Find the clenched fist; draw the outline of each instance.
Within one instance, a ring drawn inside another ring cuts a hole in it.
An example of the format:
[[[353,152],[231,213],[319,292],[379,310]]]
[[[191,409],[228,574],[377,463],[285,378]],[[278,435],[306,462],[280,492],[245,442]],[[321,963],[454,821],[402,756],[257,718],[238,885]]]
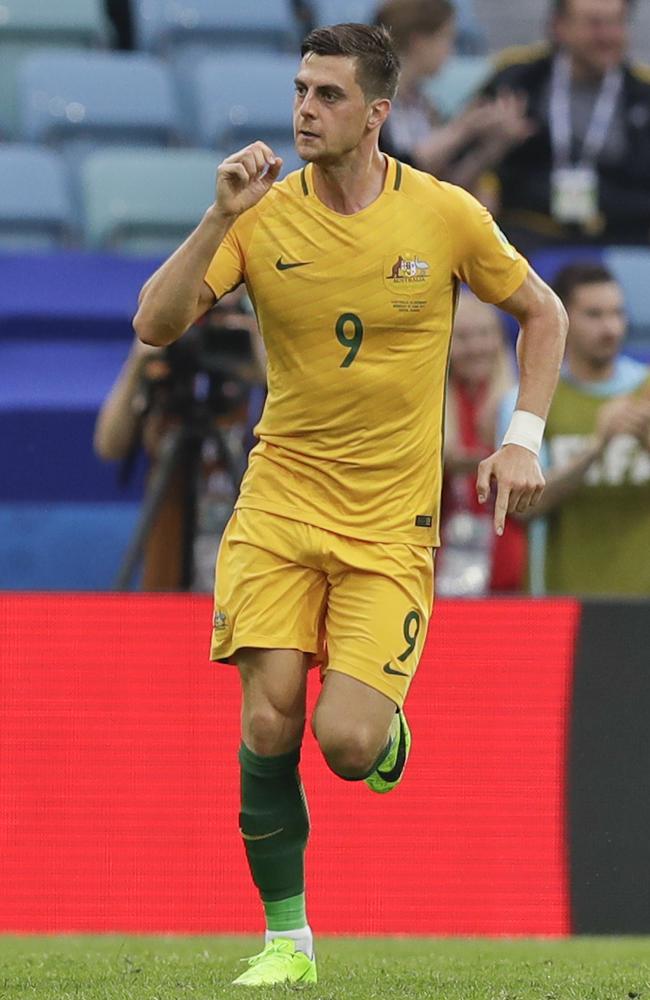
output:
[[[282,167],[282,159],[276,156],[268,145],[259,140],[223,160],[217,170],[216,205],[218,210],[222,215],[234,217],[238,216],[256,204],[270,189],[277,178]]]

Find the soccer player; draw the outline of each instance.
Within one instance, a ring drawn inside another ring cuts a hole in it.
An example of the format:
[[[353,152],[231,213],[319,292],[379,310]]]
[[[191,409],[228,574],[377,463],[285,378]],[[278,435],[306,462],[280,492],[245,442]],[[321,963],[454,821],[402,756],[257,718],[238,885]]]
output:
[[[276,184],[281,162],[261,140],[228,157],[219,165],[215,200],[194,232],[143,286],[134,326],[143,342],[162,346],[173,341],[229,289],[246,282],[268,353],[268,397],[237,505],[223,538],[217,562],[212,658],[236,662],[242,682],[241,802],[240,827],[252,876],[266,910],[266,945],[234,983],[249,986],[317,981],[312,938],[306,915],[303,860],[310,822],[298,769],[306,712],[306,683],[309,666],[320,661],[323,683],[311,726],[328,766],[345,781],[364,781],[373,792],[388,793],[402,780],[411,740],[402,707],[424,645],[433,597],[433,552],[437,545],[445,382],[453,315],[460,282],[466,282],[482,300],[498,304],[520,320],[520,390],[517,409],[502,447],[480,464],[477,487],[483,502],[496,485],[495,528],[500,534],[507,513],[534,505],[544,488],[537,454],[563,351],[567,317],[557,297],[532,271],[472,196],[379,153],[378,136],[397,88],[400,66],[384,28],[350,24],[316,29],[306,37],[295,82],[294,121],[296,148],[307,165]]]

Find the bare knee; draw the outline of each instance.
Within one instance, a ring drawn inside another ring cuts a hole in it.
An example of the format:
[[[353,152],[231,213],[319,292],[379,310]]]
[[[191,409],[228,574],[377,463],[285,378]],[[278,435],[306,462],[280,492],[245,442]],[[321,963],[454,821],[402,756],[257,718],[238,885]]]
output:
[[[273,756],[289,752],[299,746],[302,740],[305,722],[306,672],[303,654],[289,650],[242,650],[238,651],[237,658],[242,684],[242,738],[247,747],[259,756]]]
[[[258,701],[248,712],[244,711],[242,721],[242,734],[244,742],[249,749],[261,756],[273,756],[288,752],[301,744],[304,729],[305,719],[304,714],[292,715],[285,714],[269,702]]]
[[[312,719],[312,730],[318,742],[324,757],[331,770],[341,777],[361,779],[370,772],[383,747],[377,743],[377,735],[374,729],[363,724],[354,724],[343,719],[329,719],[316,711]]]

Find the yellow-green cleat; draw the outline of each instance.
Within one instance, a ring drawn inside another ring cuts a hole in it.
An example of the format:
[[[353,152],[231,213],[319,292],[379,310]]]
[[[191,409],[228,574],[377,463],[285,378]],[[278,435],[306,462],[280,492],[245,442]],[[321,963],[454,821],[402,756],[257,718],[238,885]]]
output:
[[[397,709],[391,725],[390,735],[392,740],[391,747],[387,756],[382,762],[364,781],[372,791],[381,794],[389,792],[398,785],[402,779],[410,751],[411,743],[411,733],[402,709]]]
[[[317,976],[315,958],[310,960],[304,952],[296,951],[294,940],[284,938],[275,938],[268,943],[261,953],[242,961],[247,961],[249,968],[233,981],[233,985],[254,986],[266,986],[287,983],[303,986],[317,982]]]

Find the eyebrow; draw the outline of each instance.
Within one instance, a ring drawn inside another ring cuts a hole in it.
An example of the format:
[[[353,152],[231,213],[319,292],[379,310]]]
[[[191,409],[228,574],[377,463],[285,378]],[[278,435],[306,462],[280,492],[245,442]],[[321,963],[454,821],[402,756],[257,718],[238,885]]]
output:
[[[323,84],[316,87],[316,91],[320,94],[329,93],[333,93],[344,97],[346,93],[345,90],[337,85],[332,83],[333,84]],[[294,80],[294,85],[301,85],[307,88],[307,84],[301,77],[297,76]]]

